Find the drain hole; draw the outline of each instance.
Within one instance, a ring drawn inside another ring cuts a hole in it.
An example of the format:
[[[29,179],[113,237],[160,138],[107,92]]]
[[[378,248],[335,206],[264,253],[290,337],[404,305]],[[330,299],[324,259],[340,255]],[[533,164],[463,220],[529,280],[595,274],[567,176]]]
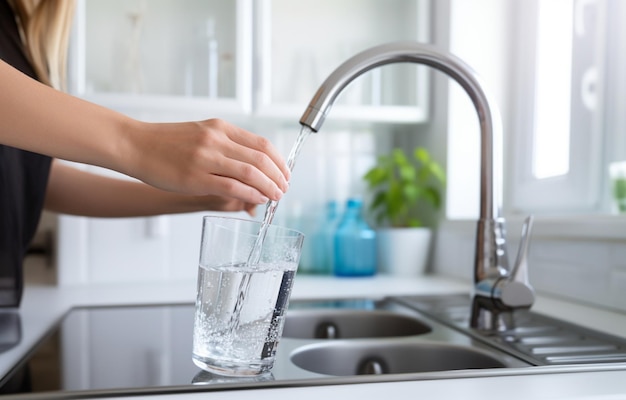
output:
[[[314,338],[317,339],[335,339],[339,338],[339,330],[335,323],[329,322],[323,322],[319,324],[315,327]]]
[[[358,365],[357,370],[357,375],[378,375],[385,374],[389,372],[389,370],[385,362],[381,359],[377,357],[373,357],[364,360]]]

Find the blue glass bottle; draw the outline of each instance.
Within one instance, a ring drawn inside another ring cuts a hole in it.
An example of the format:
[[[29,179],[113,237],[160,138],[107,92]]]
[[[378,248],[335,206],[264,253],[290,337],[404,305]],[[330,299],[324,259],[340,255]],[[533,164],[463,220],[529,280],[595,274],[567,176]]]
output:
[[[348,199],[346,209],[335,233],[334,240],[334,271],[335,275],[348,277],[363,276],[370,276],[376,274],[376,264],[377,260],[376,251],[376,233],[367,223],[363,218],[362,213],[362,201],[359,199]]]
[[[333,245],[334,235],[337,225],[339,215],[336,201],[329,201],[326,205],[325,214],[316,232],[312,236],[313,249],[312,256],[312,267],[309,272],[316,274],[320,274],[329,275],[333,273]]]

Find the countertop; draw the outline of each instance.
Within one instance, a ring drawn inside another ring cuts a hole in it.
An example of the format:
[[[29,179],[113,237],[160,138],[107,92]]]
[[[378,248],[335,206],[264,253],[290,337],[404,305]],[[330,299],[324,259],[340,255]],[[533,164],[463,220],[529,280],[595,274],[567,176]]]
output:
[[[258,400],[267,399],[275,400],[296,398],[300,399],[341,398],[380,399],[390,395],[395,399],[414,399],[418,393],[420,398],[481,399],[570,399],[601,400],[626,399],[626,365],[621,364],[621,368],[612,367],[592,372],[581,372],[511,375],[504,373],[490,377],[447,379],[302,387],[254,389],[254,395],[248,390],[241,390],[154,396],[160,400],[213,398],[220,399],[239,399],[248,394]],[[175,282],[171,283],[112,284],[76,286],[27,286],[19,312],[22,329],[22,337],[20,343],[0,355],[0,373],[4,376],[45,334],[73,306],[192,303],[195,296],[195,282]],[[296,278],[291,300],[365,297],[376,298],[393,295],[469,293],[468,283],[435,276],[427,276],[409,279],[384,276],[351,279],[300,275]],[[570,302],[545,296],[539,296],[532,310],[626,338],[626,314]],[[137,399],[136,395],[117,399]]]

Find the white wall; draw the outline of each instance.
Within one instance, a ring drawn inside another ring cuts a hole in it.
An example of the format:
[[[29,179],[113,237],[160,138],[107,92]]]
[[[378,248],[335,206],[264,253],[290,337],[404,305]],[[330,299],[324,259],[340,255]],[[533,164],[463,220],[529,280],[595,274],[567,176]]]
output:
[[[610,223],[598,219],[585,221],[589,231],[583,233],[575,227],[581,221],[573,221],[564,224],[548,221],[535,223],[529,254],[529,273],[531,283],[538,293],[561,297],[587,304],[626,311],[626,241],[618,237],[623,237],[625,228],[620,221],[614,221],[611,229],[605,229]],[[435,269],[439,274],[468,281],[472,280],[476,223],[467,221],[445,221],[439,227],[437,242],[434,252]],[[509,259],[512,264],[517,253],[521,224],[520,220],[509,220],[507,224]],[[569,230],[571,235],[562,235],[563,230]]]
[[[509,14],[510,0],[452,0],[450,10],[450,37],[449,50],[462,59],[477,72],[483,81],[486,91],[492,95],[501,113],[506,117],[508,109],[507,100],[510,95],[510,84],[507,80],[508,58],[508,46],[511,42]],[[448,165],[447,217],[452,219],[467,218],[476,218],[478,214],[479,187],[480,137],[477,113],[466,93],[456,84],[450,84],[448,91],[448,144],[447,149]]]

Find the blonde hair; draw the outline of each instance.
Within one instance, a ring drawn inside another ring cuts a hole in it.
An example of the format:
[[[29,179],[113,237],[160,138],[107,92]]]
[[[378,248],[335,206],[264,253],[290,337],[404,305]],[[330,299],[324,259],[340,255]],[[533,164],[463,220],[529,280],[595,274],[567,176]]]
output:
[[[65,89],[68,44],[75,4],[74,0],[9,0],[16,14],[20,28],[20,33],[28,55],[39,80],[46,84],[59,89]]]

